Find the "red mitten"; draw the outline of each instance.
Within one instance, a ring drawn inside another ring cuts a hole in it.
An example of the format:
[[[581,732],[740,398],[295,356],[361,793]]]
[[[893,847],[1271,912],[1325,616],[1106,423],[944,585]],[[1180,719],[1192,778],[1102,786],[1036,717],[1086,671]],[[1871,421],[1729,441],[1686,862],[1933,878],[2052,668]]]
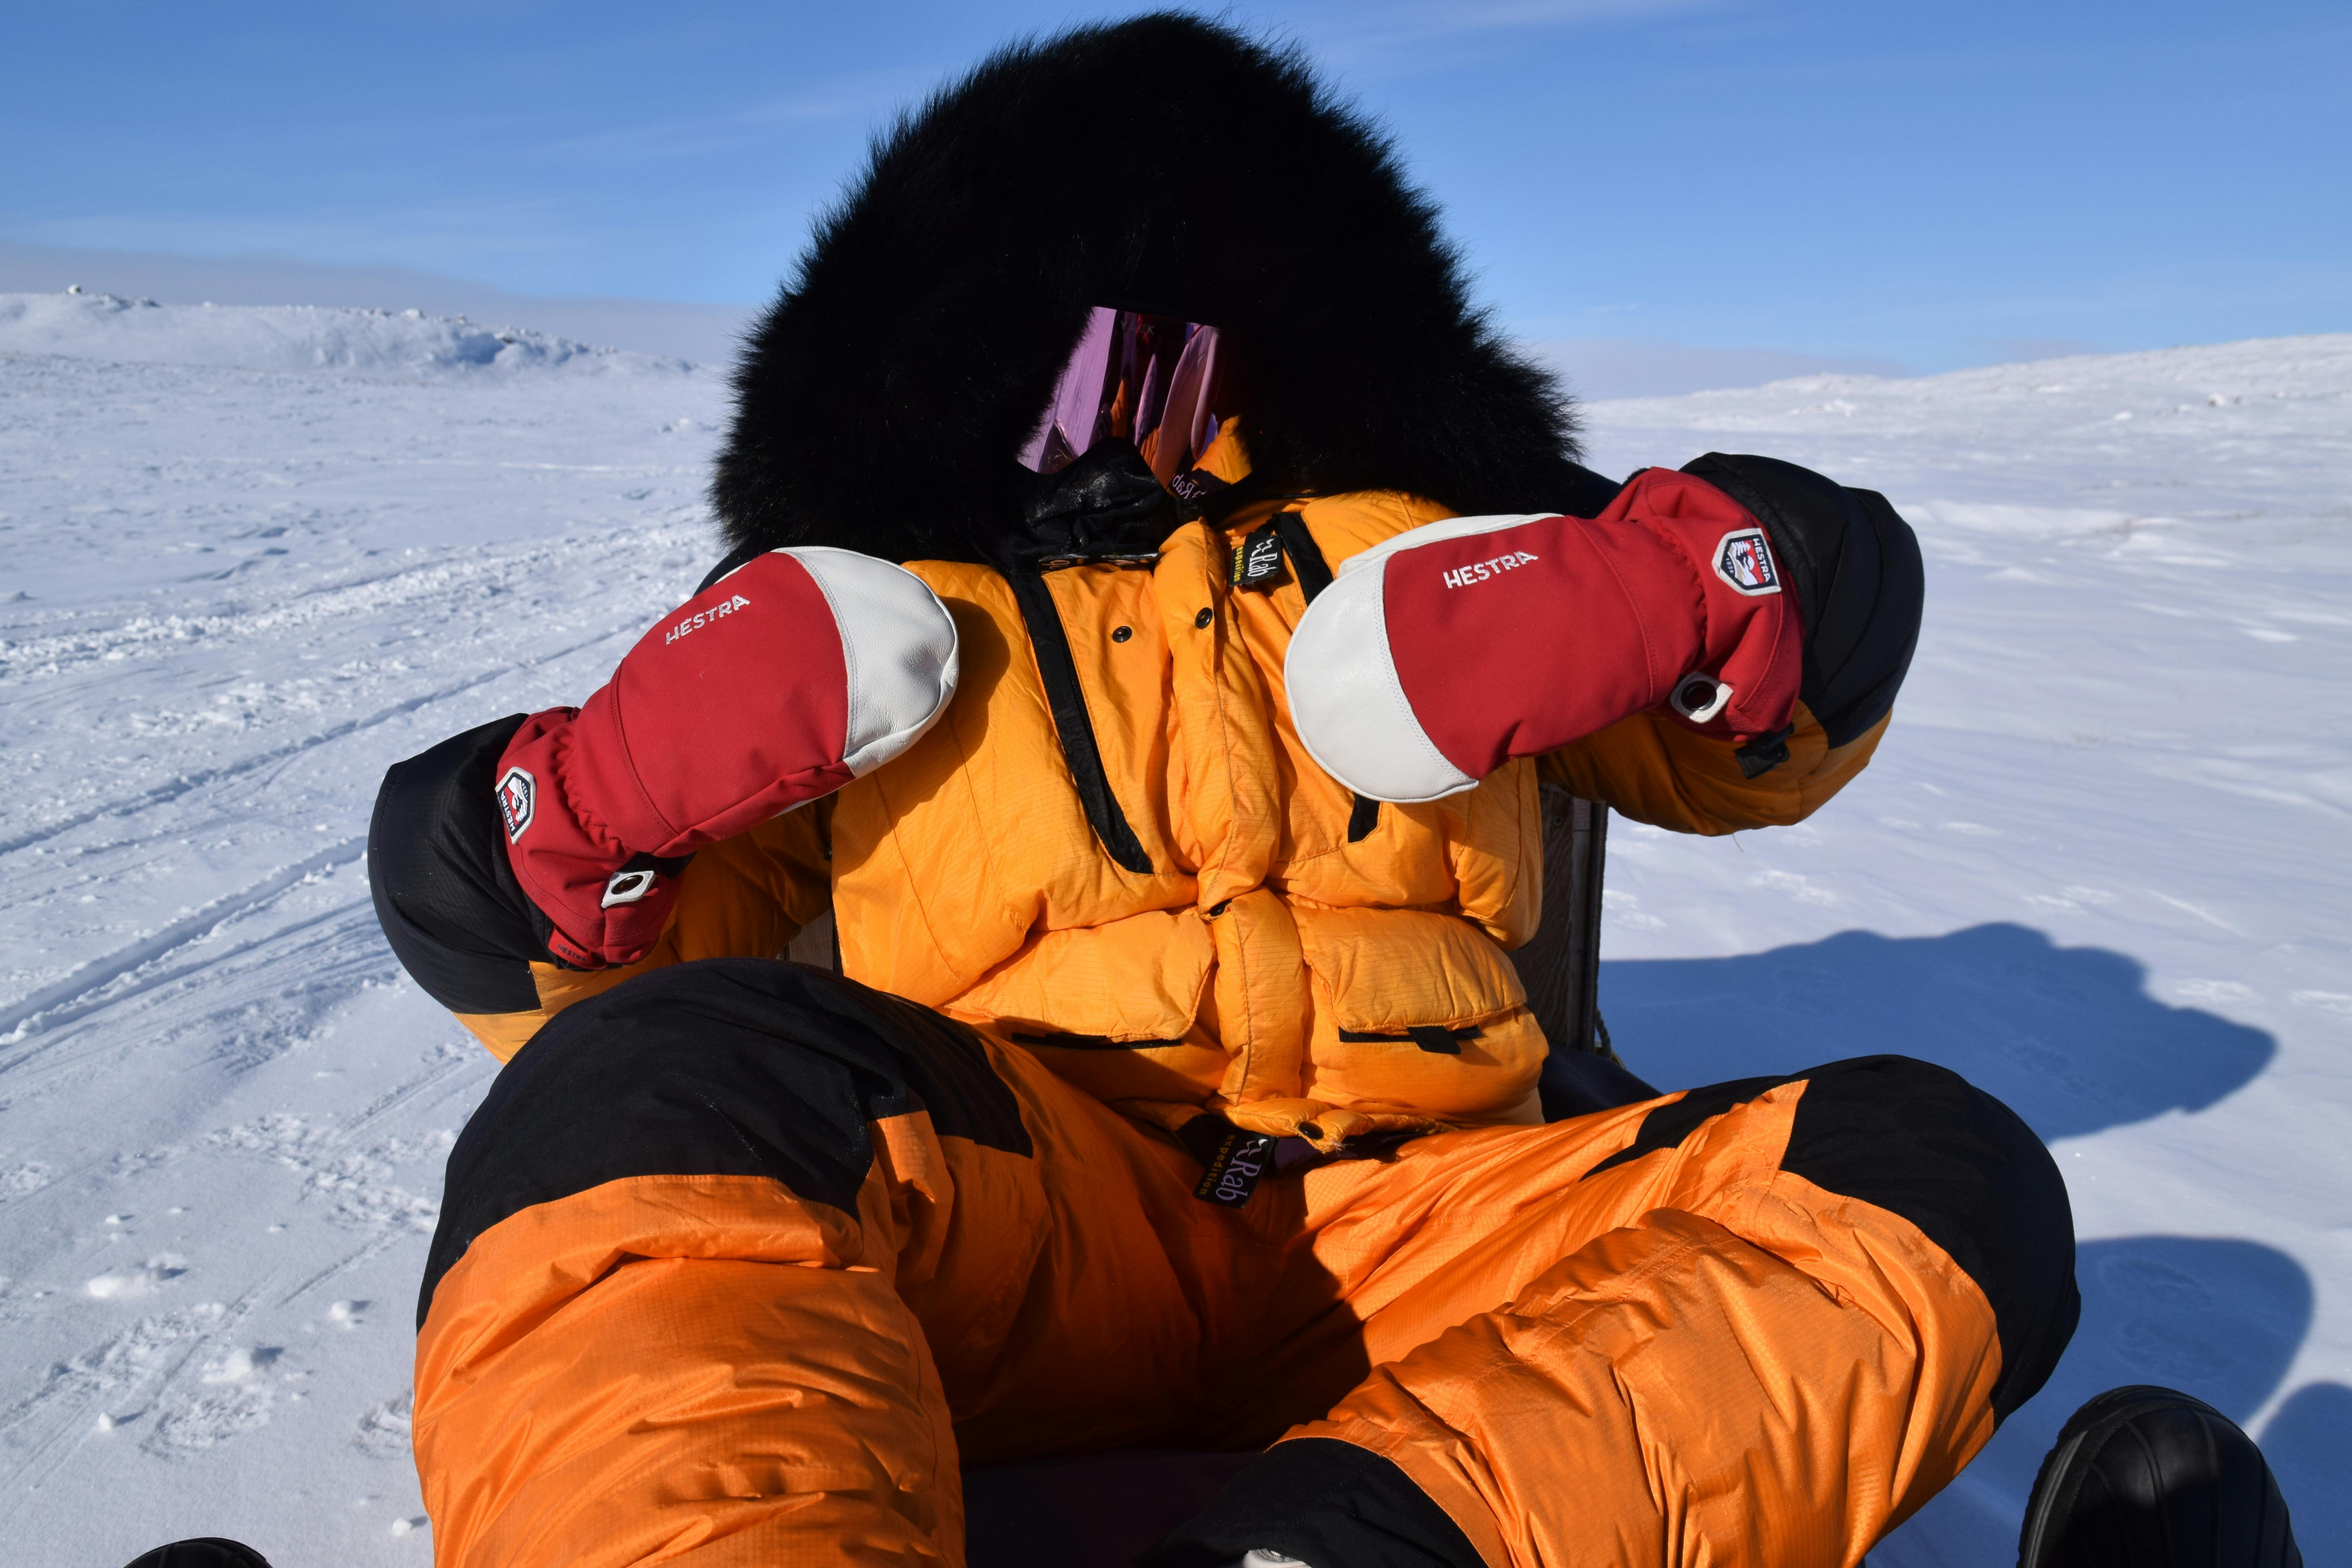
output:
[[[958,635],[946,609],[920,579],[898,566],[845,550],[809,547],[765,552],[702,590],[645,635],[583,707],[551,709],[528,717],[499,759],[496,790],[512,868],[526,894],[555,927],[547,946],[561,960],[583,969],[633,962],[652,948],[667,920],[684,856],[833,791],[902,752],[930,726],[954,694]]]
[[[1763,525],[1720,489],[1690,475],[1654,468],[1639,474],[1596,520],[1538,516],[1455,518],[1415,528],[1349,560],[1298,624],[1286,656],[1286,681],[1294,723],[1306,748],[1331,775],[1362,796],[1397,802],[1428,801],[1470,788],[1508,759],[1553,751],[1637,711],[1665,704],[1696,728],[1741,744],[1788,726],[1802,678],[1802,629],[1792,589]]]

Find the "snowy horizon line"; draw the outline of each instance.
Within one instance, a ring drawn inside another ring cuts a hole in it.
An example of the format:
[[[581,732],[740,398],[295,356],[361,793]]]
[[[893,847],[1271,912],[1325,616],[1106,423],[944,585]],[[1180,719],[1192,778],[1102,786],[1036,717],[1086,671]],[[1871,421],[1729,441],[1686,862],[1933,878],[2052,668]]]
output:
[[[346,371],[629,365],[646,371],[726,370],[733,349],[717,358],[642,348],[512,319],[477,318],[467,310],[311,301],[172,300],[72,284],[47,289],[0,289],[0,353],[52,353],[76,357],[113,357],[122,345],[95,341],[139,331],[146,352],[129,356],[151,363],[244,363],[233,335],[133,330],[108,304],[135,310],[339,314],[370,325],[363,345],[333,330],[310,342],[281,329],[256,337],[250,346],[261,355],[252,369]],[[1748,391],[1783,385],[1818,388],[1843,384],[1946,381],[2043,365],[2136,359],[2231,349],[2256,343],[2320,343],[2352,333],[2312,333],[2118,351],[2095,350],[1923,374],[1897,366],[1759,350],[1711,350],[1640,337],[1518,339],[1521,349],[1560,375],[1580,405]],[[35,309],[34,301],[83,301],[70,318]],[[1702,373],[1711,366],[1736,373],[1707,381]],[[1639,386],[1645,374],[1658,389]]]

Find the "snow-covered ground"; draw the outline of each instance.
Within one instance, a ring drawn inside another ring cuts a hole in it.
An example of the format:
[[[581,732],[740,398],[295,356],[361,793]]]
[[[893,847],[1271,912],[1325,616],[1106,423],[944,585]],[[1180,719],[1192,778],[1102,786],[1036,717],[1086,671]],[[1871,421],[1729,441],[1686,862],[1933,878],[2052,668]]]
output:
[[[10,1563],[106,1568],[176,1534],[238,1534],[285,1567],[426,1563],[430,1544],[405,1447],[413,1300],[447,1145],[492,1074],[489,1059],[401,975],[374,930],[361,865],[367,808],[384,766],[464,726],[585,693],[649,617],[687,591],[716,553],[700,491],[725,397],[719,373],[524,333],[373,312],[145,306],[91,296],[0,296],[0,1548]],[[2249,1422],[2279,1463],[2310,1561],[2352,1559],[2352,336],[2063,361],[1911,381],[1831,378],[1591,408],[1596,465],[1615,472],[1714,449],[1769,451],[1885,490],[1920,528],[1929,561],[1930,619],[1895,728],[1874,768],[1811,825],[1700,843],[1619,825],[1612,844],[1604,1005],[1621,1048],[1653,1080],[1675,1085],[1894,1049],[1953,1064],[2019,1107],[2060,1153],[2083,1236],[2084,1326],[2057,1379],[1947,1496],[1873,1555],[1882,1568],[2006,1562],[2033,1464],[2076,1399],[2126,1380],[2184,1385]]]
[[[1610,472],[1713,449],[1769,452],[1885,492],[1918,529],[1928,567],[1927,616],[1915,666],[1874,767],[1800,828],[1699,844],[1627,826],[1611,837],[1602,1006],[1627,1058],[1659,1084],[1697,1082],[1886,1049],[1945,1062],[2005,1099],[2049,1141],[2068,1177],[2080,1237],[2084,1321],[2058,1374],[1952,1489],[1875,1553],[1880,1568],[2012,1563],[2022,1498],[2059,1424],[2091,1392],[2132,1381],[2185,1387],[2247,1424],[2277,1463],[2308,1562],[2352,1563],[2352,731],[2336,717],[2352,702],[2352,335],[2054,361],[1910,380],[1827,378],[1594,408],[1594,462]]]

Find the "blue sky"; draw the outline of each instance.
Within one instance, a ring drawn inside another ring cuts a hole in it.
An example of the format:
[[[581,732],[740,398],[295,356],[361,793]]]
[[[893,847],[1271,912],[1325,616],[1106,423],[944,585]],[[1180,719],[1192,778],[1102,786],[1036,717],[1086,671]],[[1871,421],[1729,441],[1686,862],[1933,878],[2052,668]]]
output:
[[[1447,5],[1309,2],[1234,6],[1234,21],[1299,41],[1399,138],[1414,176],[1438,196],[1502,319],[1528,339],[1638,338],[1868,358],[1922,371],[2054,352],[2352,329],[2352,5],[2248,1],[2229,5],[1817,0],[1470,0]],[[764,299],[879,123],[1001,40],[1131,8],[1013,4],[427,3],[9,7],[9,90],[0,97],[0,241],[420,268],[528,293],[735,302]]]

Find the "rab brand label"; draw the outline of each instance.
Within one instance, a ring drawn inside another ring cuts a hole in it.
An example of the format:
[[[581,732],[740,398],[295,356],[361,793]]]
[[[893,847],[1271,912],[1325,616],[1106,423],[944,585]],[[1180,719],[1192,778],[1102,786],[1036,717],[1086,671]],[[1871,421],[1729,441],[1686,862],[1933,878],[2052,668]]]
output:
[[[1229,578],[1232,584],[1244,589],[1263,591],[1280,575],[1284,563],[1283,548],[1274,525],[1269,522],[1249,534],[1233,549]]]
[[[1246,1204],[1258,1184],[1272,1167],[1276,1140],[1270,1135],[1248,1133],[1237,1128],[1228,1130],[1215,1147],[1194,1190],[1194,1197],[1223,1206],[1240,1207]]]

